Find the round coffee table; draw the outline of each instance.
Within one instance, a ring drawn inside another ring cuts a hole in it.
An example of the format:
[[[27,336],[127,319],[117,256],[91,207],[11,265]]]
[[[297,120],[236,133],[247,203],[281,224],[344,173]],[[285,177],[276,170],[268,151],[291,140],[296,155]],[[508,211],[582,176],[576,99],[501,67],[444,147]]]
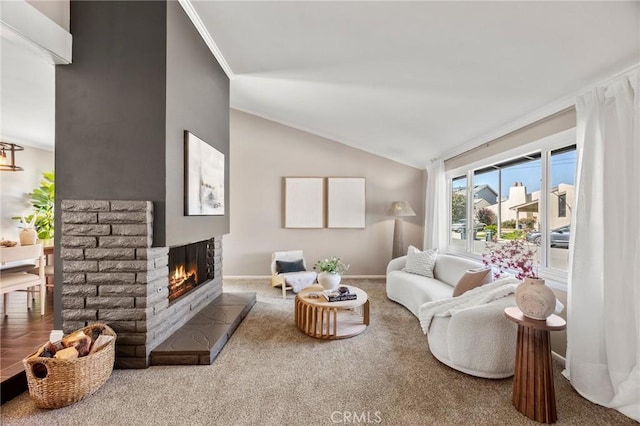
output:
[[[336,302],[329,302],[321,296],[317,298],[308,297],[310,293],[319,293],[324,290],[319,284],[300,290],[295,299],[295,319],[297,327],[306,334],[312,337],[326,339],[337,339],[353,337],[363,332],[369,324],[369,301],[366,292],[356,287],[348,286],[350,292],[357,295],[357,299],[353,300]]]

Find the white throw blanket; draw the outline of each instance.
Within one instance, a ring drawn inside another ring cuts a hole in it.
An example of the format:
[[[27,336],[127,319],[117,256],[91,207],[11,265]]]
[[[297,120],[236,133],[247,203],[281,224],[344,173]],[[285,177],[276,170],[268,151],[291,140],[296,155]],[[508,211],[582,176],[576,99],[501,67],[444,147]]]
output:
[[[292,287],[294,293],[298,293],[301,290],[312,285],[316,281],[317,273],[314,271],[301,271],[297,272],[292,272],[279,274],[284,277],[286,284]]]
[[[493,301],[507,296],[514,293],[516,286],[521,282],[513,276],[507,276],[491,283],[480,286],[468,291],[457,297],[438,300],[425,303],[420,307],[419,320],[424,333],[426,335],[434,317],[442,317],[451,316],[461,310],[489,303]]]

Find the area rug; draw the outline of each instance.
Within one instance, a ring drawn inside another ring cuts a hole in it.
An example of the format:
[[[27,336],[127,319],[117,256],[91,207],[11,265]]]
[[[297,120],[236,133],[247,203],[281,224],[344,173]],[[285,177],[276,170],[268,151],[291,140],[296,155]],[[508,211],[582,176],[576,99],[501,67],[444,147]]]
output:
[[[511,405],[512,379],[492,380],[472,377],[443,365],[431,355],[418,321],[410,312],[385,297],[384,280],[349,280],[345,282],[365,289],[371,300],[371,324],[362,334],[345,340],[325,341],[306,336],[296,328],[293,315],[293,294],[282,300],[280,289],[271,288],[269,280],[224,280],[224,291],[256,291],[259,300],[211,366],[152,367],[145,370],[115,370],[107,383],[91,396],[71,406],[55,410],[36,409],[26,393],[1,406],[2,425],[298,425],[361,424],[410,425],[537,425],[519,413]],[[555,374],[559,425],[623,425],[636,423],[617,412],[595,405],[580,397],[560,374],[560,368],[556,365]]]

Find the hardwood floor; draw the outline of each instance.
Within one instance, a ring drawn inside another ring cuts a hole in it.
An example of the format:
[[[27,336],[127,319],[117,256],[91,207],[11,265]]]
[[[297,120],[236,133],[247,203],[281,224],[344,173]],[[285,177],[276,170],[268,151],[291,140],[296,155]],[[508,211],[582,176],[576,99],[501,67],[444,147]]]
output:
[[[8,294],[7,317],[2,309],[2,304],[0,304],[0,375],[2,402],[26,390],[26,379],[23,366],[22,359],[29,355],[48,340],[50,332],[53,328],[53,292],[50,288],[47,292],[45,316],[40,315],[39,297],[36,293],[34,305],[31,309],[27,309],[27,292],[13,292]]]

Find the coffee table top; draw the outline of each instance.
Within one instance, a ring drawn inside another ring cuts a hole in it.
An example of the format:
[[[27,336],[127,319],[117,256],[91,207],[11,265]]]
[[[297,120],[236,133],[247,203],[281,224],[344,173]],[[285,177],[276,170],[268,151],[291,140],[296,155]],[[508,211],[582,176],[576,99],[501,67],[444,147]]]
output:
[[[304,302],[308,304],[324,307],[343,308],[349,308],[363,305],[368,299],[367,293],[363,290],[354,286],[344,285],[343,286],[348,288],[350,292],[357,295],[357,298],[353,300],[334,302],[328,302],[323,297],[315,298],[308,297],[310,293],[318,293],[323,291],[325,289],[320,285],[313,285],[302,290],[296,295],[304,300]]]

